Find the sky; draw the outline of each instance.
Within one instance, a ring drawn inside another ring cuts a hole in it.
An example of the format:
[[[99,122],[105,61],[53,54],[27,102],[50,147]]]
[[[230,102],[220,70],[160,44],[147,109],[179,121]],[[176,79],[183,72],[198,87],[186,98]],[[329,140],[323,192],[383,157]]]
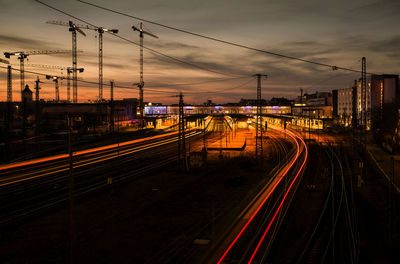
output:
[[[362,56],[367,57],[367,72],[378,73],[400,74],[400,1],[396,0],[239,0],[148,0],[144,1],[130,0],[85,0],[92,3],[151,21],[255,48],[323,63],[360,70]],[[287,59],[224,44],[186,34],[144,22],[145,30],[157,35],[157,39],[145,35],[144,46],[185,62],[181,63],[145,50],[144,55],[144,100],[148,102],[177,103],[177,93],[182,92],[187,103],[200,104],[208,100],[218,103],[237,102],[242,98],[256,98],[256,80],[253,75],[258,73],[269,75],[262,82],[262,97],[268,99],[275,97],[296,98],[301,87],[305,92],[326,91],[348,87],[352,81],[360,77],[359,73],[333,70],[329,68]],[[79,25],[84,23],[49,8],[33,0],[0,0],[0,57],[4,59],[3,52],[46,50],[71,50],[71,34],[67,27],[46,24],[47,19],[67,22],[70,18]],[[138,98],[138,88],[132,84],[139,82],[139,46],[105,34],[103,47],[104,83],[108,85],[111,79],[116,83],[114,98]],[[98,26],[120,29],[119,35],[139,44],[139,35],[129,27],[138,24],[138,20],[102,10],[74,0],[40,0],[65,12]],[[98,39],[95,31],[85,30],[86,38],[78,33],[78,66],[86,70],[78,76],[83,80],[98,82]],[[71,54],[55,54],[51,55],[32,55],[25,64],[72,66]],[[98,85],[78,83],[78,101],[98,100]],[[55,98],[54,83],[41,77],[41,98],[51,100]],[[6,100],[6,70],[0,67],[0,101]],[[20,100],[19,72],[13,72],[13,100]],[[42,68],[24,67],[29,71],[66,76],[65,71]],[[32,89],[37,75],[25,73],[25,81]],[[66,100],[66,80],[60,85],[60,100]],[[103,86],[103,98],[110,99],[110,86]],[[9,61],[19,69],[18,59],[14,56]]]

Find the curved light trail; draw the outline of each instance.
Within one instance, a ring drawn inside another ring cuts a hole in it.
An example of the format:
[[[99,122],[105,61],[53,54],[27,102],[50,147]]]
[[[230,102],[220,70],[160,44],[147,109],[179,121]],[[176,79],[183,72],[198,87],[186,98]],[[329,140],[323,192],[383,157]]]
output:
[[[302,164],[300,168],[297,172],[290,185],[287,189],[280,203],[271,220],[262,236],[257,245],[248,262],[248,264],[251,264],[257,253],[269,230],[271,226],[275,220],[276,217],[280,211],[286,199],[286,198],[292,187],[296,181],[306,163],[308,156],[308,150],[306,145],[303,139],[297,135],[295,133],[294,136],[298,138],[302,143],[304,147],[305,151],[305,156]]]
[[[237,241],[242,235],[258,213],[264,205],[274,191],[281,181],[287,174],[297,160],[300,154],[300,146],[296,138],[300,138],[297,135],[282,129],[277,129],[284,133],[286,133],[296,144],[296,154],[289,166],[286,169],[280,178],[275,184],[273,187],[264,199],[259,205],[256,210],[243,227],[238,234],[225,251],[217,263],[217,264],[221,264],[234,245],[235,245]],[[305,142],[301,139],[303,143]]]

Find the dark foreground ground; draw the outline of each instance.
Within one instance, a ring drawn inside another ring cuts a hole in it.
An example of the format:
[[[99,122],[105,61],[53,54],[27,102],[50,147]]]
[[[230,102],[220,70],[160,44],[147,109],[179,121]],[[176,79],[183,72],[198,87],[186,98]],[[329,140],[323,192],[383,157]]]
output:
[[[220,232],[217,227],[228,225],[236,214],[243,208],[261,183],[267,180],[264,173],[272,163],[260,170],[249,157],[239,157],[226,160],[210,161],[206,168],[194,170],[190,173],[179,172],[175,165],[142,178],[113,188],[112,192],[99,193],[88,199],[76,203],[74,214],[75,224],[74,263],[176,263],[176,259],[183,260],[197,254],[195,248],[190,250],[194,252],[189,256],[184,248],[191,244],[195,238],[212,239]],[[1,263],[68,263],[70,259],[69,213],[68,209],[57,209],[43,216],[30,219],[16,227],[9,227],[1,231],[0,250]]]
[[[139,179],[114,187],[112,191],[101,192],[76,203],[74,214],[75,224],[74,263],[196,263],[207,252],[208,242],[216,239],[232,221],[266,180],[266,172],[273,164],[272,160],[262,169],[249,158],[243,156],[235,158],[209,161],[207,167],[185,173],[172,166]],[[399,195],[394,192],[372,163],[368,164],[366,177],[361,178],[358,162],[361,158],[357,149],[352,144],[343,147],[349,161],[345,174],[353,182],[355,206],[359,236],[359,263],[398,263],[400,250],[399,209]],[[10,226],[0,231],[0,263],[70,263],[70,230],[68,209],[59,208],[15,226]],[[327,160],[320,153],[315,145],[310,155],[315,165],[309,165],[296,194],[295,199],[270,254],[270,263],[294,263],[304,243],[318,216],[328,184],[328,173],[323,170],[327,167]],[[319,263],[309,256],[302,263]],[[316,190],[311,191],[306,185],[316,185]],[[192,243],[197,240],[200,244]]]
[[[358,263],[399,263],[400,259],[400,196],[393,187],[384,177],[372,160],[367,158],[366,174],[362,176],[362,171],[359,167],[359,163],[363,158],[361,149],[356,143],[342,135],[334,144],[337,149],[341,149],[348,196],[354,200],[355,220],[355,228],[359,231],[357,240],[359,246],[357,251]],[[318,229],[316,238],[312,240],[312,245],[304,254],[302,261],[298,261],[321,213],[328,188],[330,178],[326,169],[330,166],[328,158],[319,148],[316,144],[312,144],[310,154],[310,164],[307,169],[290,210],[267,259],[268,263],[321,263],[321,257],[326,246],[327,239],[332,223],[329,219],[331,215],[328,213],[322,221],[322,228]],[[346,238],[348,230],[339,220],[335,240],[335,262],[329,253],[323,263],[352,263],[349,259],[349,250]],[[310,190],[309,185],[316,185],[315,189]],[[327,251],[331,253],[331,248]]]

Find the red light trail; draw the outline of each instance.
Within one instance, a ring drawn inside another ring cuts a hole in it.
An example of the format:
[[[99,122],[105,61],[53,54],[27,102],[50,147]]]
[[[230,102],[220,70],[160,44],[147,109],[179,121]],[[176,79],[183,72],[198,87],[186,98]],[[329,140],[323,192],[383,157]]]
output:
[[[290,132],[279,129],[277,129],[289,135],[294,141],[296,143],[297,151],[295,158],[294,158],[289,166],[285,171],[280,179],[279,179],[271,190],[261,203],[256,210],[243,227],[239,233],[232,242],[221,257],[217,263],[218,264],[222,263],[222,262],[226,256],[230,251],[247,228],[264,205],[270,196],[274,191],[281,181],[286,175],[296,161],[299,156],[300,152],[300,146],[296,138],[301,138],[297,136],[297,135]],[[304,143],[302,139],[300,140]],[[307,149],[306,152],[307,154]],[[301,171],[300,169],[299,172]]]
[[[253,253],[248,263],[249,264],[252,262],[261,245],[265,238],[267,234],[277,215],[281,209],[286,198],[288,194],[303,168],[307,160],[308,156],[308,150],[304,141],[300,136],[294,135],[298,138],[299,138],[304,146],[305,150],[305,157],[303,162],[301,166],[293,180],[290,185],[280,203],[279,206],[274,214],[263,235],[259,241],[256,248]]]

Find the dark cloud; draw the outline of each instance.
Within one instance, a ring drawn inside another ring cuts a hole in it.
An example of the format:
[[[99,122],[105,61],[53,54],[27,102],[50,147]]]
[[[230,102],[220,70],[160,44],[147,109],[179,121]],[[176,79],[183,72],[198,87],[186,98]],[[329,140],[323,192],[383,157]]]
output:
[[[370,14],[374,14],[376,19],[377,18],[384,18],[380,15],[384,14],[385,15],[398,13],[400,10],[400,2],[396,0],[380,0],[370,3],[364,3],[360,5],[355,8],[350,9],[347,13],[357,16],[365,16]]]
[[[370,41],[372,42],[368,45],[370,51],[376,52],[384,54],[388,57],[393,59],[394,58],[399,59],[400,57],[400,35],[398,35],[394,37],[386,40],[376,41]]]
[[[12,36],[1,34],[0,35],[0,45],[9,47],[13,47],[21,49],[30,50],[41,49],[39,50],[54,48],[54,46],[52,42],[44,41],[40,40],[21,37],[16,36]]]

